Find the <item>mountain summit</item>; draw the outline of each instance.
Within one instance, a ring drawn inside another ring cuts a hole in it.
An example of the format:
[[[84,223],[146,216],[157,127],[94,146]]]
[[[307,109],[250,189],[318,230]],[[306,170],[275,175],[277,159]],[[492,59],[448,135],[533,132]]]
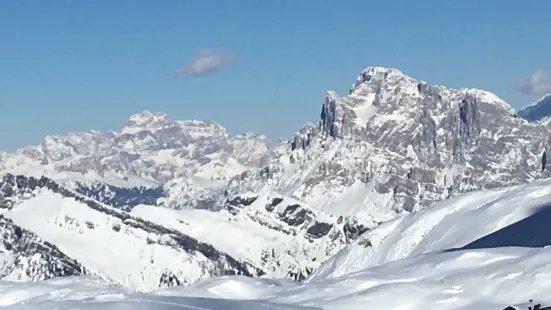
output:
[[[233,193],[269,190],[298,199],[336,216],[357,216],[367,224],[371,225],[394,216],[395,212],[410,211],[462,192],[528,182],[539,177],[542,170],[542,155],[549,144],[549,132],[540,124],[531,124],[516,116],[508,104],[490,92],[474,89],[452,89],[416,80],[395,69],[368,66],[358,77],[347,96],[340,97],[330,90],[324,98],[318,126],[309,126],[298,132],[290,143],[291,147],[270,170],[249,171],[232,179],[226,192]]]

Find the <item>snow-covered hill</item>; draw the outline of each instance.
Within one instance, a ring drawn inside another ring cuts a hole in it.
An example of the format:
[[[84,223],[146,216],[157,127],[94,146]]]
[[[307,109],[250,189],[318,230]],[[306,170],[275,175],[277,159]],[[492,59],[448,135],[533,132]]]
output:
[[[551,234],[546,228],[551,222],[551,178],[519,186],[465,194],[436,204],[424,210],[398,217],[361,236],[357,241],[333,257],[312,275],[309,281],[336,277],[394,261],[436,252],[509,247],[545,247],[551,245]]]

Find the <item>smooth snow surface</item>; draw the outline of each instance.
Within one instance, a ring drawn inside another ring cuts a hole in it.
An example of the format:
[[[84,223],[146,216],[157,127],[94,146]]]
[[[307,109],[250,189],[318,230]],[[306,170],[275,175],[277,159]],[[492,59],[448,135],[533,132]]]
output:
[[[54,310],[69,309],[73,310],[84,309],[115,309],[148,310],[152,309],[159,310],[169,310],[174,309],[183,310],[187,309],[194,310],[248,310],[252,309],[267,310],[316,309],[311,307],[289,306],[275,304],[264,301],[228,300],[190,296],[182,296],[159,293],[160,294],[148,294],[128,293],[116,287],[110,287],[96,279],[84,278],[71,278],[51,280],[39,283],[24,283],[0,282],[0,305],[3,309],[18,310]]]
[[[434,253],[398,261],[353,274],[328,280],[314,281],[304,285],[269,279],[257,279],[238,277],[227,277],[207,279],[189,287],[176,287],[146,294],[128,293],[117,287],[109,287],[98,280],[87,278],[64,278],[35,283],[0,282],[0,305],[8,309],[188,309],[332,309],[338,310],[391,309],[425,310],[430,309],[446,310],[451,309],[473,310],[486,309],[502,309],[511,304],[524,304],[531,299],[541,302],[550,301],[548,293],[551,289],[551,248],[502,248],[500,249],[469,250]]]

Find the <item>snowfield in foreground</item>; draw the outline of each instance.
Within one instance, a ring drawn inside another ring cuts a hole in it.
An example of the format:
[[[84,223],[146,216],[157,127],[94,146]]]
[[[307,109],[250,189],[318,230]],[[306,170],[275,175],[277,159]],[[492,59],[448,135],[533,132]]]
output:
[[[182,296],[160,293],[151,294],[128,293],[117,287],[110,287],[97,279],[83,278],[74,278],[56,279],[34,284],[0,282],[0,306],[4,309],[30,309],[51,310],[70,309],[74,310],[81,309],[129,309],[144,310],[154,309],[159,310],[180,309],[206,309],[245,310],[252,309],[267,310],[316,309],[307,307],[278,305],[264,301],[252,301],[230,300],[189,296]]]
[[[0,306],[9,309],[210,309],[326,309],[331,310],[398,309],[402,310],[451,309],[473,310],[484,309],[502,309],[509,305],[525,305],[530,299],[551,306],[551,239],[548,228],[551,217],[548,206],[551,201],[551,180],[542,180],[531,184],[491,191],[472,193],[445,201],[419,212],[400,217],[369,232],[360,240],[337,254],[304,283],[273,279],[232,276],[205,279],[187,287],[176,287],[144,293],[131,292],[90,277],[73,277],[33,283],[0,281]]]
[[[550,301],[548,293],[551,289],[551,248],[503,248],[495,249],[453,251],[429,254],[394,262],[346,276],[301,285],[285,281],[247,278],[238,276],[207,279],[188,287],[177,287],[144,294],[127,292],[120,288],[108,285],[96,279],[81,277],[56,279],[35,283],[0,282],[0,306],[6,309],[191,309],[341,309],[408,309],[462,309],[466,310],[491,309],[501,310],[510,304],[523,304],[531,299],[540,302]]]

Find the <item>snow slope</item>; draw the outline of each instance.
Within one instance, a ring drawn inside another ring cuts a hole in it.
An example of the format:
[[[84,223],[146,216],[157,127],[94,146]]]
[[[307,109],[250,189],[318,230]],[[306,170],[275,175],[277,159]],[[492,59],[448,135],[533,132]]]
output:
[[[0,233],[7,248],[5,266],[0,266],[0,278],[18,278],[22,280],[41,280],[57,276],[77,274],[96,274],[132,290],[145,291],[168,285],[188,284],[208,276],[234,273],[258,276],[265,273],[274,277],[287,277],[302,281],[316,268],[345,245],[354,227],[343,221],[340,225],[329,224],[338,220],[317,212],[310,207],[288,198],[252,195],[248,200],[238,202],[249,204],[238,212],[236,208],[217,211],[198,209],[180,210],[144,205],[138,205],[129,212],[105,205],[74,192],[45,177],[38,179],[21,176],[6,175],[0,182]],[[57,247],[60,251],[53,259],[77,263],[63,263],[72,265],[81,264],[86,272],[74,267],[68,272],[46,271],[48,251],[35,251],[38,256],[32,262],[21,264],[14,262],[14,257],[23,257],[24,263],[29,260],[28,243],[40,243],[39,239]],[[29,238],[20,238],[18,231],[25,230]],[[323,218],[330,222],[319,222]]]
[[[551,301],[548,293],[551,288],[549,259],[551,258],[551,249],[503,248],[442,252],[418,256],[363,270],[356,273],[318,282],[312,282],[302,287],[279,293],[274,300],[282,302],[304,304],[322,307],[326,309],[440,309],[502,309],[511,304],[522,304],[532,299],[538,301]]]
[[[36,309],[49,310],[70,309],[74,310],[83,309],[109,309],[118,310],[125,309],[148,310],[152,309],[161,310],[181,309],[198,310],[247,310],[251,309],[266,310],[314,310],[314,308],[297,306],[276,304],[264,301],[227,300],[210,298],[204,298],[192,296],[184,297],[161,294],[147,294],[131,293],[116,287],[110,286],[95,278],[73,278],[57,279],[39,283],[24,283],[0,282],[0,308],[12,310],[32,310]]]
[[[36,248],[30,257],[19,254],[29,249],[22,247],[16,251],[11,251],[21,243],[22,229],[31,234],[31,244],[40,244],[37,239],[45,240],[49,248],[52,243],[58,252],[53,259],[61,263],[67,262],[78,267],[65,272],[69,274],[88,274],[97,275],[109,281],[120,284],[131,290],[146,291],[166,286],[188,284],[206,277],[229,274],[242,274],[250,276],[258,276],[264,273],[249,262],[238,260],[207,243],[199,241],[179,231],[158,225],[114,208],[83,197],[62,187],[47,178],[36,179],[21,177],[15,177],[17,187],[9,188],[9,181],[0,186],[0,231],[4,247],[9,251],[0,253],[0,257],[5,262],[13,261],[0,269],[8,269],[1,276],[13,279],[15,274],[22,280],[44,279],[54,275],[60,276],[62,272],[53,272],[46,269],[52,267],[45,261],[53,252]],[[36,276],[44,274],[48,276]]]
[[[276,195],[250,193],[247,197],[241,196],[225,209],[215,212],[208,210],[177,210],[140,205],[132,209],[131,214],[171,229],[179,231],[196,239],[212,245],[238,259],[249,262],[273,277],[289,277],[301,281],[313,270],[343,247],[351,236],[351,231],[356,228],[352,224],[344,221],[321,212],[296,200]]]
[[[551,221],[551,179],[536,181],[530,184],[485,191],[475,192],[455,197],[438,203],[424,210],[396,218],[363,235],[354,243],[333,257],[312,275],[310,281],[323,278],[331,278],[394,261],[434,252],[464,249],[499,248],[512,246],[525,247],[542,247],[551,245],[551,233],[545,228]]]
[[[65,278],[36,283],[22,283],[0,282],[0,304],[6,309],[92,309],[169,309],[301,309],[358,310],[369,309],[446,310],[459,309],[463,310],[502,309],[509,305],[523,305],[519,309],[527,310],[530,299],[548,306],[551,301],[548,294],[551,287],[550,273],[551,248],[527,249],[529,248],[509,248],[455,251],[429,254],[398,261],[336,278],[300,285],[265,279],[230,277],[207,279],[189,287],[179,287],[143,294],[130,293],[88,278]]]

